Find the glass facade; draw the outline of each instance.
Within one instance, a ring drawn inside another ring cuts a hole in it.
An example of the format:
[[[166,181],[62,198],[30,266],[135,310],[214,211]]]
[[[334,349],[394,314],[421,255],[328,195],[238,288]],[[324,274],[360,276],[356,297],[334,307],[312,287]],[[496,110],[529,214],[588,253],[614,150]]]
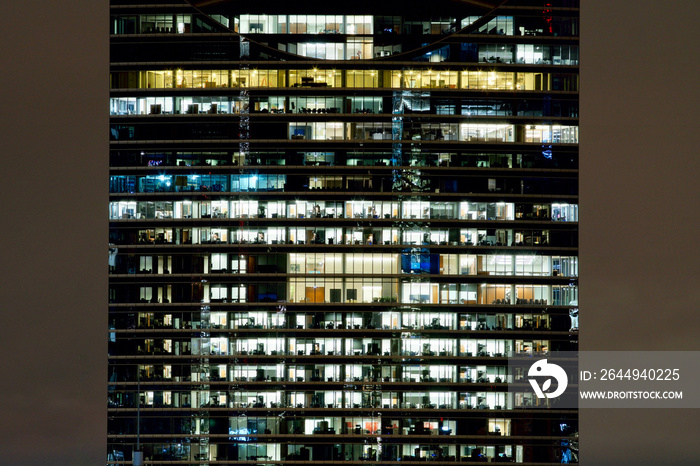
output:
[[[108,464],[132,464],[139,450],[146,464],[334,464],[337,460],[363,464],[510,462],[532,465],[578,461],[578,417],[575,411],[532,409],[531,400],[510,395],[507,357],[578,349],[578,1],[465,2],[436,2],[432,12],[391,11],[377,2],[263,7],[245,3],[111,0],[110,118]]]

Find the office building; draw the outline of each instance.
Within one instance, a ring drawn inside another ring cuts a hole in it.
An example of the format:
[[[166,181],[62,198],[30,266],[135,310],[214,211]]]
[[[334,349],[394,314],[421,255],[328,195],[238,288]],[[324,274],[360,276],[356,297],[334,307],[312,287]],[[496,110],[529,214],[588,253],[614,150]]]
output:
[[[111,0],[110,118],[109,413],[107,463],[131,462],[140,450],[146,464],[330,464],[334,461],[381,465],[429,461],[439,464],[479,462],[553,463],[577,461],[577,411],[535,409],[539,400],[508,393],[507,357],[518,354],[543,355],[578,348],[578,0],[383,2],[275,2]]]

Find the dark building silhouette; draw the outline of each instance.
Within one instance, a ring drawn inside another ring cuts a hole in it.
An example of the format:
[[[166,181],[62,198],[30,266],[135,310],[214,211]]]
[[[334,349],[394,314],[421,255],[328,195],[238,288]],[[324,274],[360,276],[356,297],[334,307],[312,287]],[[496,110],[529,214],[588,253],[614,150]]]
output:
[[[109,414],[107,463],[130,462],[139,448],[148,464],[329,464],[333,461],[383,465],[430,461],[436,464],[481,462],[552,463],[577,460],[577,412],[535,409],[536,399],[508,394],[507,356],[577,349],[578,341],[578,1],[286,2],[111,0],[110,147]]]

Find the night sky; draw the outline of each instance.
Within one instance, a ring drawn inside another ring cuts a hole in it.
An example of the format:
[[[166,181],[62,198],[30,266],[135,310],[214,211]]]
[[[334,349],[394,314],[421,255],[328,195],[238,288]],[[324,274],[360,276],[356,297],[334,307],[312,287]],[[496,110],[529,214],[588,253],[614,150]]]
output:
[[[2,216],[0,264],[0,319],[2,359],[0,366],[0,465],[104,465],[106,450],[107,207],[108,173],[108,2],[92,0],[3,2],[0,55]],[[700,3],[696,0],[582,0],[580,266],[581,350],[700,350],[700,250],[698,236],[700,229],[700,162],[698,118],[700,68],[698,58]],[[700,419],[698,410],[648,410],[587,410],[581,412],[582,465],[697,465]]]

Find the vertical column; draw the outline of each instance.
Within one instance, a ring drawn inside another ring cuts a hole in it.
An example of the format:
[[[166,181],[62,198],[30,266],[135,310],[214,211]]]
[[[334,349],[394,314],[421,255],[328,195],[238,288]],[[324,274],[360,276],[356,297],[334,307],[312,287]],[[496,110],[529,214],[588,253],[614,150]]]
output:
[[[393,115],[392,120],[392,166],[397,167],[403,166],[402,155],[402,145],[401,141],[403,137],[403,117],[401,116],[403,113],[403,91],[393,91],[392,112]],[[395,167],[392,173],[392,190],[396,190],[400,188],[402,184],[401,175],[401,170]]]
[[[249,105],[249,93],[247,89],[241,88],[240,92],[241,108],[239,127],[239,155],[242,165],[248,164],[250,142],[249,144],[250,132]],[[247,62],[249,55],[249,42],[242,36],[240,36],[240,59],[239,68],[241,71],[249,69]]]

